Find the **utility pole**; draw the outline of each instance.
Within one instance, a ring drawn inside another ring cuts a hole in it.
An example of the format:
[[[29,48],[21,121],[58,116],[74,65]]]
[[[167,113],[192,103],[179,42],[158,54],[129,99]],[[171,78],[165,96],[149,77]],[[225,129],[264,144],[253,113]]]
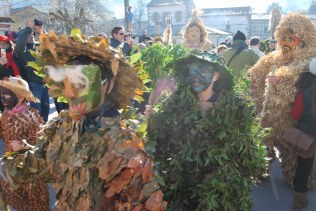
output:
[[[128,28],[127,13],[127,9],[129,5],[129,0],[124,0],[124,7],[125,21],[125,25],[126,31]]]

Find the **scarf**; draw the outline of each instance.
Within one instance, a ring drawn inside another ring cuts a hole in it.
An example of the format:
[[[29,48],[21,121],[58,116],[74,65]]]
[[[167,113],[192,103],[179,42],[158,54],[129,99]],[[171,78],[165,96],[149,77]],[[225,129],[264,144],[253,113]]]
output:
[[[19,113],[27,109],[28,107],[28,105],[24,103],[23,104],[16,106],[11,110],[8,111],[9,114],[12,114]]]
[[[10,66],[11,66],[13,70],[14,74],[14,76],[20,75],[20,73],[19,69],[15,63],[13,59],[13,57],[12,52],[7,52],[6,56],[8,61],[6,65],[7,70]]]

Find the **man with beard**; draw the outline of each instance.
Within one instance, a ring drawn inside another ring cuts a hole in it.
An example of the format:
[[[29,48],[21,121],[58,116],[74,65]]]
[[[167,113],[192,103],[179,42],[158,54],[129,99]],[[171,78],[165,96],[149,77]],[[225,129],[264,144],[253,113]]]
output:
[[[33,96],[29,89],[27,82],[18,77],[10,77],[0,81],[0,89],[1,101],[5,108],[0,120],[0,136],[3,140],[5,145],[5,153],[10,154],[21,149],[24,144],[22,140],[28,140],[28,143],[32,144],[36,144],[37,140],[37,134],[41,127],[43,122],[37,110],[34,109],[27,105],[27,101],[38,102],[38,99]],[[4,204],[7,204],[11,207],[19,211],[30,210],[50,210],[49,205],[49,200],[48,187],[43,180],[38,180],[37,184],[26,183],[18,187],[13,187],[5,180],[0,180],[0,187],[2,200],[4,203],[0,207],[5,210]]]
[[[95,37],[89,39],[74,30],[69,38],[65,34],[58,36],[53,33],[41,35],[39,48],[42,53],[39,59],[46,65],[39,71],[44,75],[53,97],[63,97],[70,103],[68,112],[62,112],[45,127],[42,136],[43,142],[34,149],[21,154],[13,159],[5,159],[8,179],[14,184],[29,181],[36,181],[40,178],[50,179],[54,184],[57,199],[56,208],[63,211],[78,210],[92,211],[111,210],[164,210],[165,204],[162,200],[163,195],[160,189],[152,168],[153,162],[145,150],[143,141],[128,127],[127,123],[118,117],[119,113],[115,108],[126,108],[130,101],[135,95],[135,90],[143,87],[136,70],[120,57],[117,51],[113,50],[110,46],[107,38]],[[18,168],[14,165],[21,162],[25,163],[26,168]]]
[[[272,131],[270,135],[265,141],[271,156],[274,156],[274,147],[278,148],[280,152],[280,157],[282,161],[281,165],[285,182],[292,185],[296,167],[296,155],[291,148],[284,144],[283,135],[286,128],[294,126],[294,122],[291,118],[290,112],[291,106],[297,94],[295,84],[301,73],[306,72],[311,59],[316,56],[316,30],[314,25],[310,19],[300,14],[293,13],[285,16],[276,29],[275,37],[279,45],[278,50],[273,53],[268,55],[260,60],[254,67],[250,69],[250,88],[257,108],[258,114],[262,109],[262,105],[265,98],[265,92],[267,84],[270,84],[270,89],[266,107],[265,115],[262,121],[263,127],[271,127]],[[316,186],[316,169],[313,167],[309,181],[309,186]]]

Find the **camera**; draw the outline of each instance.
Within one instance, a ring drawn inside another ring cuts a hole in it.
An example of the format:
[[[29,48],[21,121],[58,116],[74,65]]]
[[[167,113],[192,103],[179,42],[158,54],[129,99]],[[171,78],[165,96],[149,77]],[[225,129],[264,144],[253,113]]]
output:
[[[34,19],[34,22],[35,26],[42,26],[43,25],[42,21],[37,20],[39,19]]]

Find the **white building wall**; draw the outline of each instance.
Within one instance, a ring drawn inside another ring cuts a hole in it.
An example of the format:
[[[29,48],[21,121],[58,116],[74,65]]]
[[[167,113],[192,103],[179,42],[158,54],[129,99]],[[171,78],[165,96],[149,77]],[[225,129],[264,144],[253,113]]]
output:
[[[153,20],[153,15],[156,11],[158,13],[160,17],[160,21],[163,22],[164,13],[169,12],[171,16],[171,24],[173,25],[177,25],[186,24],[186,15],[187,17],[186,5],[171,5],[169,6],[150,7],[148,7],[148,16],[149,26],[155,26],[156,24]],[[175,18],[175,15],[177,11],[182,11],[183,15],[183,17],[181,22],[177,22]]]
[[[206,26],[216,28],[221,30],[226,31],[232,34],[235,34],[237,30],[239,30],[243,32],[248,38],[249,36],[250,16],[248,15],[210,15],[208,16],[203,16],[202,19],[204,23]],[[230,29],[228,31],[227,28],[228,23],[230,25]]]

